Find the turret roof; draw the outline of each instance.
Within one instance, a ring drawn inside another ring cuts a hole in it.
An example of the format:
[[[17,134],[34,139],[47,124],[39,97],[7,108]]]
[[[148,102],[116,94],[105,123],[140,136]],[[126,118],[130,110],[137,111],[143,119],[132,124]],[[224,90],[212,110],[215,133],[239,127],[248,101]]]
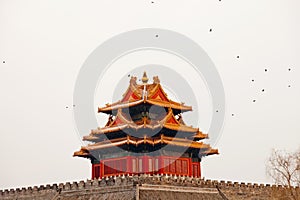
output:
[[[107,140],[86,146],[81,148],[81,150],[74,153],[74,156],[79,156],[86,157],[91,156],[90,153],[92,151],[109,148],[116,147],[114,146],[131,145],[137,146],[139,145],[146,144],[153,145],[164,144],[182,147],[188,148],[192,148],[201,150],[201,154],[205,155],[218,154],[218,150],[217,149],[213,149],[207,144],[202,143],[204,142],[200,142],[192,141],[187,139],[179,138],[168,137],[161,134],[159,137],[157,137],[153,138],[144,136],[143,138],[138,138],[131,136],[109,140]]]
[[[152,105],[155,105],[167,108],[171,108],[173,109],[180,110],[180,112],[191,111],[193,107],[184,105],[184,103],[180,103],[173,101],[169,99],[161,86],[159,79],[156,77],[153,78],[154,80],[152,84],[147,84],[146,82],[143,84],[136,84],[136,77],[131,77],[130,84],[126,91],[123,95],[122,99],[112,104],[108,104],[104,107],[99,107],[97,111],[110,114],[114,112],[111,111],[121,108],[126,108],[136,106],[145,103]]]
[[[199,139],[203,139],[208,138],[208,135],[201,132],[198,128],[194,128],[186,125],[177,119],[174,115],[171,108],[162,120],[152,120],[144,116],[141,120],[135,121],[128,119],[121,109],[119,109],[115,118],[115,119],[110,118],[108,122],[105,127],[96,129],[91,131],[90,135],[84,137],[83,139],[87,141],[96,141],[101,134],[107,134],[126,129],[132,129],[136,131],[140,129],[152,129],[150,130],[165,128],[171,130],[190,133],[191,138]]]

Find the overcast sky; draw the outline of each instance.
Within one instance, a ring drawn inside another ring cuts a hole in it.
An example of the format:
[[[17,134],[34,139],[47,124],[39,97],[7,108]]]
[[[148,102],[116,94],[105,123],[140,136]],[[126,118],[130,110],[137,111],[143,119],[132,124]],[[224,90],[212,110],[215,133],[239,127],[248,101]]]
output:
[[[192,0],[188,2],[173,0],[155,0],[151,1],[141,0],[85,1],[81,0],[51,1],[30,0],[26,1],[0,0],[0,152],[0,188],[10,188],[71,181],[85,180],[91,177],[91,165],[87,159],[73,158],[72,154],[82,145],[74,124],[73,113],[73,91],[77,75],[82,65],[92,51],[109,38],[123,32],[141,28],[160,28],[172,30],[181,33],[198,43],[207,53],[214,63],[220,74],[225,89],[226,101],[226,118],[222,134],[215,147],[219,149],[221,155],[206,157],[202,163],[202,175],[209,179],[265,183],[272,182],[265,174],[265,163],[273,148],[293,151],[300,147],[300,78],[300,42],[299,38],[300,4],[298,0],[247,0]],[[115,88],[120,80],[130,73],[140,76],[133,68],[144,65],[159,64],[178,69],[187,65],[174,56],[161,52],[145,51],[138,53],[134,53],[121,59],[112,66],[99,85],[95,97],[95,113],[97,106],[102,106],[111,99],[112,91],[118,90],[121,95],[127,86]],[[190,125],[198,126],[206,133],[212,116],[208,92],[205,87],[190,81],[199,98],[197,105],[190,105],[198,108],[200,123],[195,125],[186,113],[187,120]],[[105,124],[106,116],[98,116],[99,125]],[[190,106],[189,98],[185,97],[182,101]],[[173,87],[168,89],[172,97],[176,98],[176,94],[172,94]],[[165,75],[153,72],[150,76],[157,75],[161,77]]]

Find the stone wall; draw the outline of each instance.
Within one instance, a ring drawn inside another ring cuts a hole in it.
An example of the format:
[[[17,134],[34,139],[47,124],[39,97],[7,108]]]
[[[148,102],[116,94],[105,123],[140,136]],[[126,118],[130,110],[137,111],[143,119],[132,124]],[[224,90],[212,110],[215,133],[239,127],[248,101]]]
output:
[[[135,199],[139,200],[146,199],[169,199],[208,199],[231,199],[250,199],[300,199],[300,188],[289,188],[281,186],[245,183],[233,183],[229,181],[214,181],[188,177],[164,176],[154,176],[142,175],[140,176],[128,176],[114,177],[98,180],[91,180],[69,183],[70,182],[65,183],[42,186],[37,187],[21,188],[6,190],[0,190],[0,200],[15,199],[33,200],[48,199],[54,200],[63,199],[69,200],[78,199]]]

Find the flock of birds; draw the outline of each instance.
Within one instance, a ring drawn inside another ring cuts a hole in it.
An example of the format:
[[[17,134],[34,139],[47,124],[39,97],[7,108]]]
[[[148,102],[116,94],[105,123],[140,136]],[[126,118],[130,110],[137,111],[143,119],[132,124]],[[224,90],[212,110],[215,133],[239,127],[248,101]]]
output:
[[[75,107],[75,105],[71,106],[67,106],[64,108],[68,109],[70,107]],[[252,100],[253,104],[254,103],[258,101],[255,99]],[[264,72],[268,72],[268,69],[266,68],[265,67]],[[209,32],[211,32],[214,30],[211,28],[210,27]],[[262,90],[261,88],[261,92],[265,92],[265,91],[264,87]],[[238,59],[241,57],[238,55],[235,57]],[[4,60],[1,62],[4,64],[7,62]],[[292,69],[290,68],[286,69],[290,72]],[[253,79],[251,79],[251,82],[255,82],[255,80]],[[291,85],[290,84],[286,87],[291,88]],[[232,113],[231,116],[233,116],[236,114]],[[159,37],[159,35],[155,35],[155,37]],[[154,3],[154,1],[151,1],[151,3]],[[130,74],[127,76],[130,77]],[[219,112],[217,109],[216,112]],[[222,0],[218,0],[220,1]]]

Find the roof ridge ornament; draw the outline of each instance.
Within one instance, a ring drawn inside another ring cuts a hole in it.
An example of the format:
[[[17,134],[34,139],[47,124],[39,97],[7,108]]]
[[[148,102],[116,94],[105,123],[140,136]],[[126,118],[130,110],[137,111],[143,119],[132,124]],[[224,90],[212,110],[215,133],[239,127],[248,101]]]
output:
[[[158,76],[154,76],[153,79],[153,83],[156,84],[160,84],[160,80]]]
[[[144,71],[142,79],[142,81],[144,85],[144,86],[143,90],[142,95],[144,102],[144,104],[147,99],[147,94],[148,96],[147,92],[146,85],[148,81],[148,77],[147,76],[146,71]]]
[[[137,85],[136,80],[137,82],[137,77],[133,76],[131,76],[130,80],[130,84],[135,85]]]
[[[144,71],[142,79],[143,84],[147,84],[148,80],[149,80],[147,76],[146,71]]]

